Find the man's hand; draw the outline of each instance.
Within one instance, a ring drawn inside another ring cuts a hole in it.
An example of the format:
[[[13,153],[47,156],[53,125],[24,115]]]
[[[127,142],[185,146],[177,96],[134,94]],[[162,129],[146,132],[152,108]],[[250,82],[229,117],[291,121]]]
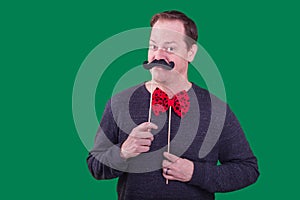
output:
[[[166,179],[171,180],[177,180],[183,182],[187,182],[191,180],[193,174],[194,168],[194,163],[191,161],[187,159],[183,159],[167,152],[164,152],[164,157],[168,159],[167,160],[163,160],[162,167],[163,165],[163,175]]]
[[[151,129],[158,129],[157,125],[154,124],[150,122],[144,122],[132,130],[128,137],[122,145],[121,148],[120,156],[125,159],[126,159],[137,156],[142,153],[147,152],[151,149],[150,148],[152,142],[154,138],[151,132],[150,133]]]

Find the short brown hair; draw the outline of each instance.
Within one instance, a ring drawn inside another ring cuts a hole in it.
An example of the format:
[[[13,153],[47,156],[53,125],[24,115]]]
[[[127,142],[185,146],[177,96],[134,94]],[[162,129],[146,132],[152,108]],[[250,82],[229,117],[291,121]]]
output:
[[[178,20],[182,22],[184,26],[185,30],[185,34],[188,36],[185,41],[187,45],[188,49],[190,49],[193,44],[195,44],[198,38],[198,33],[196,25],[194,21],[188,17],[183,13],[179,11],[173,10],[169,11],[165,11],[160,13],[155,14],[152,18],[150,22],[150,26],[153,27],[156,22],[160,19],[174,20]]]

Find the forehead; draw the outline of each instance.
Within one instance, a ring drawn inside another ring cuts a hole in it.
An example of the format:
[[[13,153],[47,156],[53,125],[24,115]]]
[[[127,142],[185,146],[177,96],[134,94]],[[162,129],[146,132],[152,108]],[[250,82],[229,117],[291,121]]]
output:
[[[159,20],[153,25],[152,29],[150,39],[155,41],[168,40],[176,40],[183,39],[185,35],[185,31],[184,26],[182,22],[178,20]]]
[[[173,20],[161,19],[163,20],[158,20],[153,26],[154,29],[164,29],[177,32],[182,34],[186,33],[185,32],[184,26],[182,22],[178,20]]]

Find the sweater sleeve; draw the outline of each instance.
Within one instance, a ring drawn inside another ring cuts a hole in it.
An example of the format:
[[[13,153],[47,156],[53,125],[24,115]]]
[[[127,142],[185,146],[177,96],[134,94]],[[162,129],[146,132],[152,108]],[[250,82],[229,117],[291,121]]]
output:
[[[192,178],[189,183],[190,184],[198,186],[212,193],[217,192],[227,192],[237,190],[245,187],[255,182],[259,175],[258,167],[256,158],[253,154],[249,144],[241,127],[239,122],[233,112],[232,112],[228,106],[224,125],[219,142],[219,151],[218,158],[221,165],[216,165],[215,163],[205,162],[194,162],[194,170]]]
[[[120,157],[120,147],[121,145],[118,140],[118,136],[119,130],[112,114],[111,108],[111,104],[110,100],[107,104],[103,114],[102,119],[95,138],[94,145],[93,149],[89,153],[87,160],[88,167],[90,171],[94,178],[99,179],[110,179],[118,177],[123,174],[127,167],[127,161]]]

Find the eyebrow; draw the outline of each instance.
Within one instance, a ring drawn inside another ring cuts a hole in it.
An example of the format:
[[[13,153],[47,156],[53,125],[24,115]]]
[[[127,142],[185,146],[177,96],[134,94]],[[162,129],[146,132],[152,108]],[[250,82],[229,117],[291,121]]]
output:
[[[164,42],[164,44],[174,44],[172,43],[177,44],[177,42],[175,41],[167,41],[169,42]],[[150,39],[150,42],[152,42],[156,44],[156,42],[154,40]]]
[[[173,43],[177,44],[177,42],[175,41],[171,41],[169,42],[165,42],[165,44],[173,44]]]

